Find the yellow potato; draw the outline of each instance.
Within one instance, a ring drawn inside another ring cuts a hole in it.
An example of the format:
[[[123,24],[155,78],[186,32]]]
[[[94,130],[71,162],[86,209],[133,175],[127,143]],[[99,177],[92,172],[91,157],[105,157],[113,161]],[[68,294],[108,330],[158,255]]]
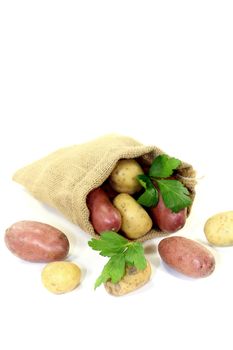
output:
[[[207,239],[211,244],[218,246],[229,246],[233,245],[233,211],[229,211],[225,212],[219,213],[209,218],[206,222],[204,227],[204,231]]]
[[[113,203],[120,213],[122,217],[122,222],[121,229],[129,239],[136,239],[146,234],[152,227],[152,220],[148,214],[140,204],[138,204],[136,200],[131,196],[129,194],[121,193],[114,198]]]
[[[70,262],[64,261],[55,261],[57,262],[52,262],[46,265],[43,270],[41,276],[43,285],[51,292],[58,294],[65,293],[70,291],[77,287],[80,282],[81,276],[81,271],[79,267],[75,264]]]
[[[140,165],[133,159],[121,159],[123,160],[119,160],[116,166],[112,172],[110,176],[110,181],[112,188],[116,191],[120,193],[124,193],[133,194],[137,192],[141,189],[141,186],[136,178],[137,175],[143,174],[143,171]]]
[[[147,262],[147,267],[143,270],[138,270],[133,266],[127,267],[125,276],[117,283],[113,284],[113,283],[109,281],[104,284],[107,291],[109,293],[116,296],[120,296],[126,294],[135,290],[139,288],[148,282],[150,278],[151,274],[151,267],[148,261]]]

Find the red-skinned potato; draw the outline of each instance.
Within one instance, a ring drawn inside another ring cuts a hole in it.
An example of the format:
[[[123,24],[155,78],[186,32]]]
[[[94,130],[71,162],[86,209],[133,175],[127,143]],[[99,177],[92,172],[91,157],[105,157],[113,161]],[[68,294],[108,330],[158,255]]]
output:
[[[170,209],[166,207],[162,198],[161,194],[159,194],[159,199],[158,203],[156,207],[152,207],[150,211],[150,215],[154,224],[159,227],[161,231],[169,233],[175,232],[182,228],[185,225],[187,212],[187,208],[182,209],[180,212],[176,213],[172,212],[171,209]]]
[[[25,221],[27,220],[17,222],[12,225],[6,230],[5,237],[5,241],[6,245],[11,252],[20,258],[28,261],[35,262],[49,262],[57,260],[61,260],[65,258],[69,251],[69,242],[65,234],[56,228],[50,225],[44,223],[33,221]]]
[[[90,220],[96,232],[100,233],[107,230],[113,230],[117,232],[121,227],[121,217],[120,213],[117,208],[115,208],[102,188],[93,189],[89,194],[87,198],[87,205],[89,209],[90,213]]]
[[[162,259],[168,266],[181,273],[187,276],[192,277],[206,277],[211,274],[214,270],[215,266],[215,260],[213,254],[204,246],[197,242],[187,238],[179,236],[173,236],[161,240],[158,246],[158,251]]]

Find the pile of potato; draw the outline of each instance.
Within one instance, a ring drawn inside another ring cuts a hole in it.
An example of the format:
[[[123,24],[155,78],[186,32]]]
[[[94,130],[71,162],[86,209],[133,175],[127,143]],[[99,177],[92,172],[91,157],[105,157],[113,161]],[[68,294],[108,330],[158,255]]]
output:
[[[139,163],[133,159],[121,159],[117,164],[107,181],[100,187],[90,192],[87,199],[87,205],[90,211],[90,220],[96,232],[100,234],[102,231],[111,230],[118,231],[129,239],[137,239],[143,236],[154,227],[164,232],[171,233],[176,231],[182,228],[186,221],[187,210],[186,208],[177,213],[172,212],[171,210],[165,207],[162,196],[159,196],[159,201],[156,207],[152,207],[147,210],[136,201],[138,194],[142,188],[137,179],[138,175],[145,174]]]
[[[136,178],[137,175],[143,174],[143,170],[136,160],[120,160],[106,182],[100,187],[90,192],[87,199],[87,205],[90,211],[90,219],[96,232],[100,234],[104,231],[111,230],[118,232],[130,239],[137,239],[150,231],[153,225],[165,232],[175,232],[184,226],[186,218],[186,208],[177,213],[173,213],[170,209],[166,208],[161,197],[155,208],[145,209],[135,201],[141,188]],[[10,251],[21,259],[32,262],[42,262],[47,264],[41,274],[43,285],[50,291],[57,294],[68,292],[74,289],[80,284],[81,276],[81,269],[73,262],[63,261],[68,257],[70,245],[69,241],[65,234],[56,228],[44,223],[33,221],[21,221],[14,224],[7,229],[5,235],[5,242]],[[215,269],[215,260],[213,254],[203,245],[181,236],[173,236],[159,240],[158,251],[162,260],[173,269],[189,277],[208,277]],[[233,245],[233,211],[220,213],[208,219],[204,227],[206,238],[211,245],[224,246]],[[123,295],[140,287],[150,280],[151,272],[149,260],[146,269],[140,272],[134,266],[127,266],[124,277],[118,283],[114,284],[110,281],[105,282],[105,289],[112,295]]]

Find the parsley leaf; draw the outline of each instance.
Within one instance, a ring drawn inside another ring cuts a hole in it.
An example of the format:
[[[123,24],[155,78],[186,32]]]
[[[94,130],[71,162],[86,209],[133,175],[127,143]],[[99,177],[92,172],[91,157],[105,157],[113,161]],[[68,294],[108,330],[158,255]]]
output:
[[[124,275],[125,273],[125,263],[126,265],[125,259],[125,255],[122,253],[115,255],[111,257],[107,264],[105,266],[101,274],[98,278],[95,283],[95,289],[103,283],[107,282],[109,280],[113,281],[111,283],[115,283],[119,282]]]
[[[192,202],[191,198],[189,197],[189,193],[187,188],[179,181],[175,180],[159,180],[155,179],[158,185],[164,202],[167,208],[170,208],[173,212],[177,213],[178,212],[184,208],[189,206]]]
[[[134,265],[137,269],[141,270],[145,269],[147,264],[146,261],[144,254],[144,251],[142,246],[139,242],[135,242],[135,243],[129,246],[127,252],[126,250],[125,256],[127,264],[132,265]]]
[[[125,273],[126,266],[132,265],[136,267],[137,269],[142,270],[146,268],[146,261],[142,244],[138,242],[130,242],[125,238],[118,234],[112,231],[107,231],[103,232],[98,240],[93,238],[87,243],[91,248],[95,250],[100,251],[100,255],[110,257],[109,261],[104,267],[102,272],[95,282],[95,289],[102,284],[110,280],[114,283],[118,283]]]
[[[174,169],[175,170],[181,163],[182,162],[178,159],[170,157],[164,154],[162,155],[160,155],[155,158],[149,170],[149,176],[153,178],[166,178],[172,175]]]
[[[94,250],[100,251],[100,255],[105,256],[111,257],[115,254],[121,253],[125,250],[127,243],[128,245],[128,240],[122,236],[112,231],[106,231],[102,233],[99,240],[95,239],[93,239],[87,243]]]
[[[148,207],[153,207],[157,205],[158,201],[158,191],[156,187],[151,180],[152,179],[157,183],[159,191],[160,191],[164,202],[166,207],[171,209],[174,212],[178,212],[186,207],[190,206],[192,202],[191,198],[189,196],[189,192],[187,188],[179,181],[170,179],[165,179],[172,175],[174,170],[180,166],[181,162],[180,160],[169,156],[165,154],[163,154],[156,157],[153,162],[149,170],[149,176],[145,175],[138,175],[137,179],[145,190],[145,192],[138,198],[137,202],[142,205]]]
[[[137,202],[142,205],[147,207],[156,206],[156,205],[158,201],[158,193],[157,189],[156,189],[148,176],[144,175],[139,175],[138,174],[137,179],[142,186],[144,189],[145,187],[145,191],[137,200]]]

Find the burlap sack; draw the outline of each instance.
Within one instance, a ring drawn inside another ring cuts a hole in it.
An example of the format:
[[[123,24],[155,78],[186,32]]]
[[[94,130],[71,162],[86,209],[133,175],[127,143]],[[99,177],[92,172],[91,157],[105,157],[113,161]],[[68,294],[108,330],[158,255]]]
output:
[[[132,138],[118,135],[108,135],[90,142],[61,149],[19,170],[14,174],[13,179],[25,187],[37,199],[57,209],[61,212],[74,223],[79,225],[84,231],[98,238],[89,220],[89,211],[86,204],[86,199],[88,194],[91,190],[100,186],[109,176],[119,159],[126,158],[137,158],[142,164],[150,164],[154,157],[164,152],[155,146],[145,146]],[[178,171],[179,180],[189,189],[192,199],[195,195],[195,172],[190,164],[183,163]],[[157,231],[153,229],[144,236],[139,239],[139,241],[144,241],[164,234],[160,231]]]

